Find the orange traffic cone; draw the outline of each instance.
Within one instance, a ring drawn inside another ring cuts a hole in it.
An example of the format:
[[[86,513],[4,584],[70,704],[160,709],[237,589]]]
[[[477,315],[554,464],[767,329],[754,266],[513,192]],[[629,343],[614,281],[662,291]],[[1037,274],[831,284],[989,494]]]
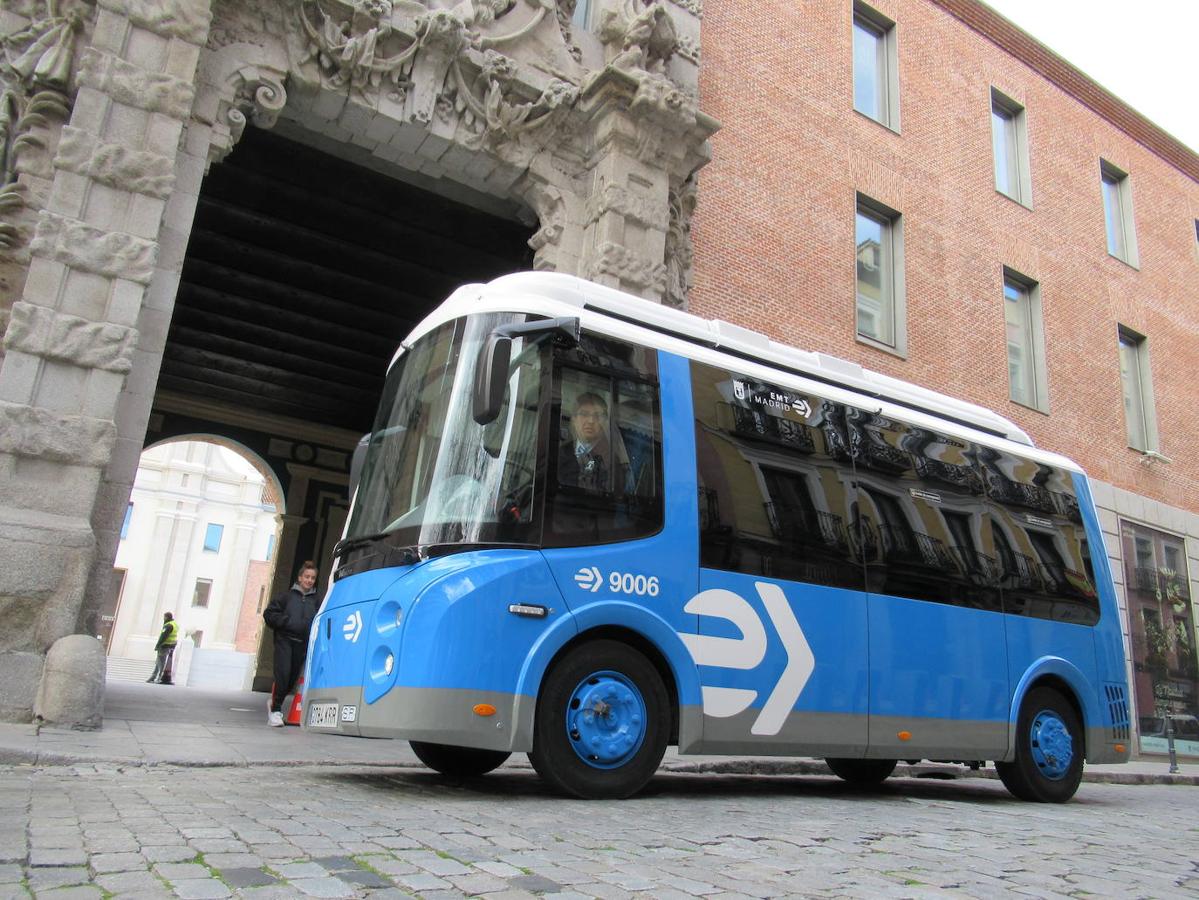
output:
[[[302,715],[302,689],[304,682],[303,675],[298,680],[296,687],[293,701],[285,721],[287,725],[293,725],[297,726],[301,725]]]

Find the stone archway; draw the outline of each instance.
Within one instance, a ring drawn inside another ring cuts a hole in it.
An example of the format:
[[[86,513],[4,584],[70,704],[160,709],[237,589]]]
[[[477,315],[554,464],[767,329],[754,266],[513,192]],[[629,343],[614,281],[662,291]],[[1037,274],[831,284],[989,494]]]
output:
[[[283,516],[283,484],[270,465],[250,449],[224,436],[194,433],[154,443],[142,453],[114,565],[123,587],[119,608],[99,610],[116,618],[108,643],[110,677],[141,677],[152,659],[164,612],[172,613],[181,630],[181,649],[176,662],[176,683],[207,686],[236,689],[249,685],[257,657],[261,609],[271,582]]]
[[[249,123],[268,129],[283,120],[339,146],[355,145],[383,166],[521,203],[535,212],[534,267],[572,273],[676,305],[685,303],[690,265],[689,218],[695,199],[695,173],[708,157],[707,139],[718,126],[698,109],[699,0],[599,0],[590,33],[571,26],[572,0],[279,0],[253,4],[176,0],[150,4],[125,0],[21,0],[13,6],[0,75],[3,84],[3,183],[0,187],[0,310],[7,311],[0,393],[0,612],[8,623],[0,652],[0,719],[28,719],[47,647],[80,627],[107,589],[129,491],[153,408],[179,280],[206,169],[234,149]],[[179,411],[163,410],[165,428]]]

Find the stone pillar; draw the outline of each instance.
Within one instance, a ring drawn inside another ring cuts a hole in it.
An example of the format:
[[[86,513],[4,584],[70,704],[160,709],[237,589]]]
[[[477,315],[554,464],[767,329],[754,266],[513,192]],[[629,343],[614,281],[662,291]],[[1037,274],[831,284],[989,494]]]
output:
[[[30,246],[30,263],[21,299],[12,308],[0,380],[0,573],[37,565],[2,595],[0,615],[7,625],[0,649],[0,717],[21,720],[30,718],[36,685],[28,679],[33,660],[40,660],[52,643],[78,628],[89,582],[98,602],[106,581],[145,423],[127,422],[119,428],[121,394],[135,359],[156,375],[157,359],[138,357],[143,342],[157,331],[164,337],[170,314],[153,315],[144,305],[155,274],[164,210],[173,191],[198,191],[198,185],[176,184],[177,158],[183,124],[190,114],[196,66],[211,21],[208,0],[99,0],[91,40],[77,62],[75,104],[58,144],[50,193]],[[101,497],[101,476],[112,462],[119,437],[138,436],[128,478]],[[92,524],[98,510],[105,525],[98,535]]]

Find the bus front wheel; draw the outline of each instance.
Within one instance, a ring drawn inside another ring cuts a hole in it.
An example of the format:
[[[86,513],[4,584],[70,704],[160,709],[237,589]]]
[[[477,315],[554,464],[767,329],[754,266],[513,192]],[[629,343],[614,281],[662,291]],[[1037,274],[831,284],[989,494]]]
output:
[[[826,758],[825,762],[833,773],[844,781],[854,785],[871,786],[880,784],[892,774],[897,764],[897,760],[831,758]]]
[[[411,741],[410,745],[414,753],[421,762],[429,768],[449,777],[473,777],[480,776],[492,771],[506,761],[510,754],[504,751],[497,751],[423,742]]]
[[[571,650],[547,672],[538,698],[531,763],[542,778],[559,791],[585,799],[623,799],[637,792],[649,781],[661,761],[667,744],[670,719],[670,703],[663,681],[655,667],[642,653],[621,642],[599,639]]]
[[[996,762],[996,769],[1006,788],[1017,798],[1039,802],[1065,802],[1075,794],[1082,777],[1084,746],[1080,720],[1072,704],[1058,691],[1049,687],[1037,687],[1030,691],[1022,704],[1017,722],[1015,759],[1010,762]]]

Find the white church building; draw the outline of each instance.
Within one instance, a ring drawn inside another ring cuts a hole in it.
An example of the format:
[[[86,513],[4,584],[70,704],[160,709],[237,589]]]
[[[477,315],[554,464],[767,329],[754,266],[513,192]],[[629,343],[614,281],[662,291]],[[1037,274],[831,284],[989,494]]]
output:
[[[180,625],[180,642],[175,661],[175,683],[218,689],[250,688],[262,625],[261,612],[267,602],[278,527],[277,486],[237,453],[225,446],[203,441],[175,441],[149,448],[142,455],[122,529],[115,565],[113,606],[100,620],[108,635],[109,678],[145,678],[150,673],[164,612],[171,611]]]

